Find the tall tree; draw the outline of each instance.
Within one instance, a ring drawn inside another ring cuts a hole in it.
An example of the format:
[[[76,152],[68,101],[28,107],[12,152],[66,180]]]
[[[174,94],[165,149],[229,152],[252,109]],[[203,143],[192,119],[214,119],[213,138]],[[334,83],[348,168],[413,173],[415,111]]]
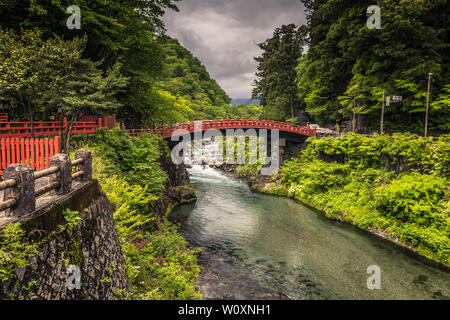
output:
[[[76,38],[71,41],[65,41],[58,37],[44,41],[41,39],[39,30],[23,31],[19,35],[11,30],[0,28],[0,99],[7,101],[10,107],[23,114],[27,114],[30,124],[32,136],[34,136],[34,119],[35,115],[42,106],[39,102],[46,93],[54,89],[66,80],[69,75],[67,67],[75,59],[79,58],[82,52],[81,47],[85,40]]]
[[[432,84],[432,100],[444,93],[444,87],[450,80],[450,63],[448,53],[449,47],[447,23],[449,19],[448,1],[444,0],[405,1],[387,0],[378,1],[381,11],[381,29],[369,29],[366,24],[368,17],[367,8],[375,3],[369,0],[303,0],[308,11],[308,34],[309,50],[298,67],[298,98],[305,103],[308,114],[321,124],[343,124],[352,118],[348,102],[354,99],[353,86],[358,85],[357,100],[357,111],[364,116],[366,125],[375,130],[379,128],[379,122],[382,103],[380,93],[384,88],[387,96],[404,96],[403,103],[389,106],[386,110],[386,119],[385,124],[388,130],[410,130],[421,132],[424,126],[428,73],[433,73]],[[431,108],[430,128],[439,132],[450,125],[450,113],[443,108]]]
[[[298,28],[293,24],[281,26],[274,31],[273,37],[258,45],[263,52],[261,56],[254,58],[258,64],[256,73],[257,79],[254,84],[254,88],[252,94],[252,98],[259,98],[265,110],[265,118],[276,120],[284,120],[295,117],[295,112],[299,107],[298,100],[296,94],[296,73],[295,68],[298,63],[298,59],[302,56],[304,40],[304,28]]]
[[[57,105],[61,107],[68,120],[68,128],[66,133],[64,150],[68,153],[70,149],[71,134],[74,122],[78,120],[80,114],[84,113],[111,114],[117,111],[121,104],[116,97],[119,91],[126,87],[128,79],[122,76],[120,72],[120,64],[118,63],[109,69],[105,73],[99,68],[99,63],[86,59],[82,59],[78,58],[71,61],[67,67],[69,69],[68,76],[53,90],[48,91],[42,100],[44,100],[51,105]]]

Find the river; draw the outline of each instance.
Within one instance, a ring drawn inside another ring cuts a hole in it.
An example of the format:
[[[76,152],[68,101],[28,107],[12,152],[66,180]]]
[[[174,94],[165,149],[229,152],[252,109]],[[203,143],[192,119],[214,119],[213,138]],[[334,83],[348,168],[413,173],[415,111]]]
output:
[[[206,299],[450,299],[450,273],[423,262],[395,246],[347,224],[335,222],[291,199],[254,193],[245,182],[213,169],[194,166],[190,171],[192,184],[197,188],[198,202],[176,208],[171,215],[171,219],[181,222],[183,234],[192,246],[203,248],[198,262],[201,270],[197,284]],[[379,266],[381,289],[368,289],[367,280],[371,275],[367,273],[367,268],[373,265]]]

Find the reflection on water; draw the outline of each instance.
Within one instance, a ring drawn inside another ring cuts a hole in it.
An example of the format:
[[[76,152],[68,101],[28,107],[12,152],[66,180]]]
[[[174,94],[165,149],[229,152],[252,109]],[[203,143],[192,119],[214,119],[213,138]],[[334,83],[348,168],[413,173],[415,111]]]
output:
[[[290,199],[253,193],[243,181],[228,177],[213,169],[196,166],[191,170],[191,180],[198,190],[198,203],[180,207],[174,211],[171,217],[182,222],[184,235],[192,245],[204,249],[199,259],[201,272],[198,283],[205,298],[212,299],[398,299],[450,299],[450,275],[447,271],[439,270],[405,254],[402,250],[362,232],[351,226],[334,222]],[[381,269],[381,290],[368,290],[366,268],[371,265],[378,265]]]

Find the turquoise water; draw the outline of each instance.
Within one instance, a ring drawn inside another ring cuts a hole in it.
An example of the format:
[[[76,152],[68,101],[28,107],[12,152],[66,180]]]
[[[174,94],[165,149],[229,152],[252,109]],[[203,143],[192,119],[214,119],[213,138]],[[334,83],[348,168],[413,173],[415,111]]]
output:
[[[332,221],[291,199],[253,193],[244,181],[231,178],[216,170],[195,166],[191,171],[191,182],[198,190],[198,199],[196,203],[180,207],[172,213],[171,218],[181,222],[184,235],[193,246],[203,248],[199,259],[201,273],[197,283],[206,299],[450,299],[450,273],[420,261],[397,247],[348,225]],[[381,289],[370,290],[367,286],[367,268],[372,265],[380,266]]]

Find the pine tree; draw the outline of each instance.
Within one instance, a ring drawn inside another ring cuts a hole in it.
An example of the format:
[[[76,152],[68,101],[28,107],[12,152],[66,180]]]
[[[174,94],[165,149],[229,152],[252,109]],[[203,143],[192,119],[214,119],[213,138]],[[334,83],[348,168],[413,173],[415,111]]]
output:
[[[295,117],[295,112],[299,107],[298,100],[296,94],[296,74],[295,67],[297,66],[298,60],[302,55],[303,49],[303,36],[301,28],[297,29],[295,25],[291,24],[282,26],[274,31],[273,37],[258,45],[263,51],[262,55],[254,59],[258,63],[257,70],[257,79],[254,84],[254,88],[252,94],[252,98],[259,98],[265,110],[265,119],[284,120]]]

